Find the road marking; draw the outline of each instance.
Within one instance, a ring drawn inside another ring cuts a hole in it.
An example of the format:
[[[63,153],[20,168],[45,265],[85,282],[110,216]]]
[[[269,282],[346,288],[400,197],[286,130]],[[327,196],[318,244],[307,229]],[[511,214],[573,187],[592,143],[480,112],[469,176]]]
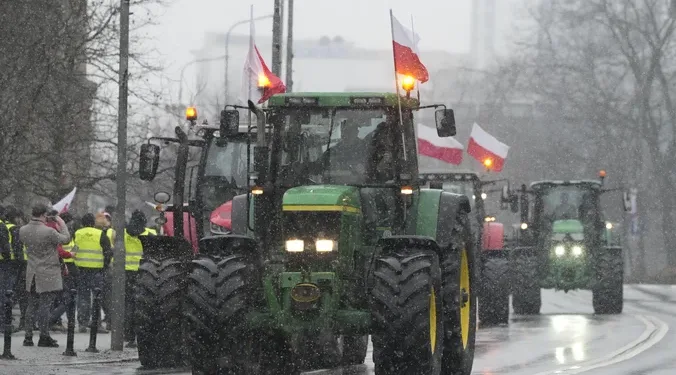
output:
[[[660,342],[669,330],[668,325],[663,321],[653,316],[639,315],[634,316],[642,322],[646,327],[641,336],[623,347],[605,356],[595,360],[584,362],[578,365],[552,370],[541,372],[535,375],[554,375],[563,374],[567,375],[578,374],[602,367],[606,367],[632,358],[650,348]]]

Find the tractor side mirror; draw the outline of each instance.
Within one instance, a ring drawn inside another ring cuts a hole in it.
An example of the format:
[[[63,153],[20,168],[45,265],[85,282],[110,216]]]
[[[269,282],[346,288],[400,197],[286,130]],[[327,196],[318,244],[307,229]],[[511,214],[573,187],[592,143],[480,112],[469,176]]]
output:
[[[512,213],[516,213],[519,212],[519,199],[517,195],[516,194],[512,194],[510,198],[510,209]]]
[[[141,145],[140,153],[139,168],[139,176],[142,180],[147,181],[151,181],[155,178],[159,164],[160,146],[158,145],[148,143]]]
[[[223,137],[230,135],[237,134],[239,130],[239,112],[235,108],[230,110],[221,110],[220,127],[220,136]]]
[[[625,212],[629,212],[632,210],[632,206],[631,197],[629,193],[625,191],[624,193],[623,191],[623,207]]]
[[[437,109],[435,112],[435,119],[437,131],[438,136],[443,138],[446,137],[455,136],[457,132],[455,119],[454,115],[454,111],[451,109]]]
[[[529,199],[526,190],[526,186],[522,184],[522,190],[520,198],[520,205],[519,209],[521,213],[521,222],[523,223],[527,223],[529,218]]]
[[[170,201],[171,197],[171,195],[167,192],[165,192],[161,191],[154,194],[154,201],[160,204],[165,204]]]

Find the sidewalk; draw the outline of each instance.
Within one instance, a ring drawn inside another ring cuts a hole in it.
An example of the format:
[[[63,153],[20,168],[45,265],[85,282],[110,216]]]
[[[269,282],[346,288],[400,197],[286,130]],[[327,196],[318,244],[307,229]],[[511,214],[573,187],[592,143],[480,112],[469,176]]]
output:
[[[110,351],[110,333],[97,335],[97,340],[96,347],[100,353],[94,353],[84,352],[89,345],[89,333],[75,333],[74,342],[74,350],[78,356],[70,357],[63,355],[66,347],[67,335],[66,333],[52,331],[51,336],[58,341],[59,347],[55,348],[38,347],[37,344],[39,336],[39,332],[34,332],[34,340],[35,346],[31,347],[23,347],[24,334],[23,330],[12,334],[12,353],[17,359],[11,360],[0,359],[0,367],[7,366],[44,366],[77,365],[102,363],[130,362],[138,361],[138,353],[136,348],[125,348],[121,351]],[[1,335],[0,342],[3,342]]]

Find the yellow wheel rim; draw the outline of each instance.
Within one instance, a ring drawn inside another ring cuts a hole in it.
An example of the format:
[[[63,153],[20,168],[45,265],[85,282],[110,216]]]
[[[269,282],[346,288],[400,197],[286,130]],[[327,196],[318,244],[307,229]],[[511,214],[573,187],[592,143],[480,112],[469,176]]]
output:
[[[429,309],[429,318],[430,340],[431,351],[434,355],[436,348],[436,339],[437,327],[436,304],[436,300],[434,288],[432,288],[430,292],[430,296],[429,301],[430,304]]]
[[[471,303],[470,278],[468,262],[466,249],[463,249],[461,253],[460,274],[460,298],[461,296],[460,319],[462,340],[464,349],[466,349],[469,341]],[[467,296],[467,300],[465,303],[464,301]]]

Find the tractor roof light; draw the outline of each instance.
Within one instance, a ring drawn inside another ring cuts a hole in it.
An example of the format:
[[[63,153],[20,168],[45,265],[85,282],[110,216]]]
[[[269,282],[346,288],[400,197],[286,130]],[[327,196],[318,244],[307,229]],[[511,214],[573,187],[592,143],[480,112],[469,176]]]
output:
[[[600,170],[599,173],[599,177],[601,178],[605,178],[606,176],[606,171],[604,170]]]
[[[497,219],[493,216],[486,216],[484,220],[486,221],[484,222],[495,222],[496,220]]]
[[[413,187],[411,186],[402,186],[400,192],[403,195],[412,195],[413,193]]]
[[[271,82],[269,78],[263,73],[260,73],[258,76],[258,82],[257,84],[259,89],[263,89],[267,88],[271,86]]]
[[[255,186],[251,188],[251,194],[256,195],[262,195],[264,191],[262,187],[256,186]]]
[[[409,93],[414,89],[415,85],[415,80],[412,76],[408,75],[405,75],[402,79],[402,84],[401,82],[402,89]]]
[[[186,118],[186,120],[191,121],[196,121],[198,116],[196,108],[191,106],[192,107],[187,107],[185,112]]]

